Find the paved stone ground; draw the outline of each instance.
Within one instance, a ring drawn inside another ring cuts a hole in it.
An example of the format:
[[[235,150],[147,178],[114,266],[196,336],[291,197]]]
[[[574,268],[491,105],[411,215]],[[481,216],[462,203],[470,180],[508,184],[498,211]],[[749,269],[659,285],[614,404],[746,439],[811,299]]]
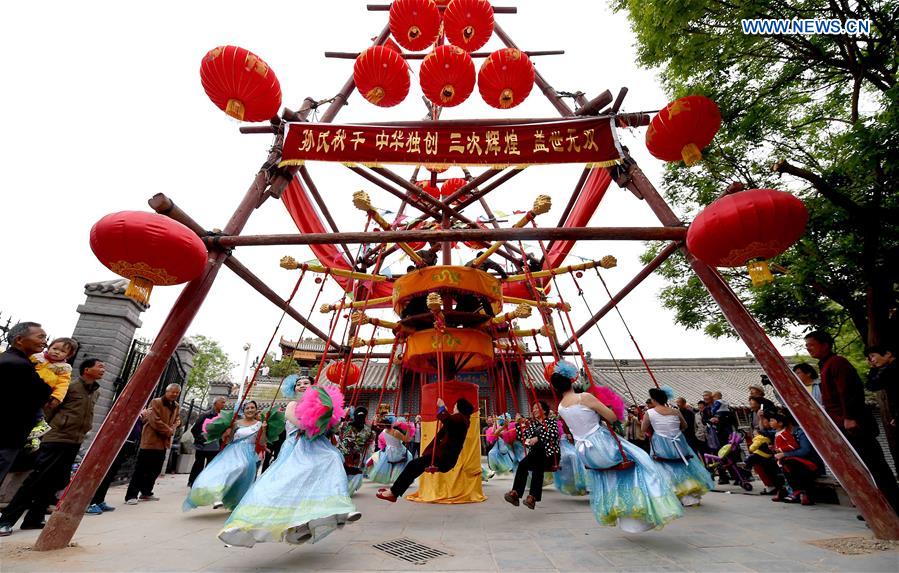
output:
[[[366,483],[354,499],[364,518],[314,545],[259,544],[254,549],[226,548],[215,536],[226,516],[222,510],[201,509],[182,514],[180,506],[186,491],[186,476],[165,476],[155,490],[162,500],[128,507],[121,503],[124,488],[112,488],[108,499],[119,509],[100,516],[86,515],[75,539],[76,546],[57,552],[38,553],[30,550],[38,532],[16,530],[13,536],[0,540],[0,568],[3,572],[36,571],[236,571],[466,571],[758,571],[768,573],[776,571],[899,571],[899,551],[887,551],[858,556],[846,556],[806,543],[824,538],[870,536],[864,524],[856,520],[853,509],[827,505],[804,507],[771,503],[767,497],[711,492],[700,507],[688,509],[686,516],[658,532],[635,535],[596,525],[585,498],[570,498],[548,488],[536,512],[507,505],[501,495],[512,485],[509,477],[493,479],[484,489],[490,499],[486,503],[460,506],[423,505],[402,500],[394,505],[375,499],[376,484]],[[404,537],[452,554],[418,566],[376,551],[373,544]]]

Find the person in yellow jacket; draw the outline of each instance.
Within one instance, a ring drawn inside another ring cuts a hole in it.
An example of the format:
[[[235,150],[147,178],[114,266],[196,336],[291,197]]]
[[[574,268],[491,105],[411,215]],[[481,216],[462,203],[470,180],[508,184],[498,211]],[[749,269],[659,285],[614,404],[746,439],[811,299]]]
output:
[[[72,367],[67,361],[73,357],[78,349],[78,344],[73,338],[58,338],[53,340],[45,352],[33,354],[29,358],[35,366],[35,370],[41,378],[52,390],[51,395],[46,405],[35,414],[36,422],[28,437],[29,442],[26,447],[34,452],[39,446],[41,437],[52,429],[44,418],[44,409],[51,413],[59,406],[65,397],[71,381]]]

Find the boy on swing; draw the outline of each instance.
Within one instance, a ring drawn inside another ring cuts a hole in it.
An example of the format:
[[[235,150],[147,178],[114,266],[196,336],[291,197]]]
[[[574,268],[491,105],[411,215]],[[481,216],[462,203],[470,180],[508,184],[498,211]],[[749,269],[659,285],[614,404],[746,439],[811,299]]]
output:
[[[397,498],[403,495],[412,483],[433,464],[437,472],[444,473],[451,471],[456,464],[464,445],[474,407],[470,402],[463,398],[458,399],[454,406],[452,414],[448,413],[446,406],[442,398],[438,398],[437,403],[438,410],[436,418],[440,422],[441,427],[437,434],[424,451],[421,456],[410,461],[391,487],[379,489],[375,497],[392,502],[396,502]]]

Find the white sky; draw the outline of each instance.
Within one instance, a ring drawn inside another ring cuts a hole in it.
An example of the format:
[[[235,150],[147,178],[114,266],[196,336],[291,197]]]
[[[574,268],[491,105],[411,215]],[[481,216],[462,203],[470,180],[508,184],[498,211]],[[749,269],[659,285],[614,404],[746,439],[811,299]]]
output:
[[[0,314],[43,323],[52,336],[68,335],[74,326],[85,283],[116,278],[95,259],[88,245],[89,229],[102,215],[119,210],[149,210],[146,200],[162,191],[207,228],[223,227],[266,157],[270,136],[238,134],[238,124],[214,107],[201,88],[198,70],[202,56],[215,45],[236,44],[257,53],[273,68],[281,83],[285,105],[296,110],[306,95],[320,100],[334,95],[352,72],[353,60],[324,59],[323,51],[359,51],[386,25],[387,13],[366,12],[364,0],[324,2],[218,1],[146,3],[18,2],[8,4],[0,21],[0,46],[9,57],[0,102],[5,117],[0,132],[0,186],[5,197],[0,220],[7,244],[0,293]],[[519,7],[519,15],[497,15],[497,19],[523,50],[566,49],[566,55],[535,58],[537,68],[558,91],[585,91],[591,97],[606,89],[630,88],[624,111],[656,110],[668,102],[654,72],[635,65],[634,40],[624,15],[609,12],[607,2],[556,0],[552,2],[495,2]],[[281,313],[224,267],[188,334],[203,334],[219,340],[240,369],[248,341],[257,355],[266,344]],[[664,282],[651,276],[619,306],[644,352],[649,357],[741,356],[749,350],[738,340],[715,340],[677,326],[655,298]],[[581,166],[534,167],[487,197],[494,210],[527,209],[539,193],[552,195],[555,209],[541,220],[544,225],[555,223],[579,176]],[[400,202],[338,165],[315,163],[308,167],[342,230],[361,230],[365,215],[351,207],[351,193],[365,188],[379,207],[395,210]],[[278,258],[287,253],[302,261],[312,258],[308,248],[255,247],[239,249],[237,256],[281,294],[287,296],[297,276],[278,268]],[[646,205],[613,183],[590,225],[650,226],[658,224]],[[414,62],[413,86],[405,103],[389,110],[375,108],[355,93],[338,116],[337,123],[422,118],[424,111]],[[641,268],[638,258],[644,247],[640,243],[595,242],[578,245],[573,253],[587,258],[615,254],[620,266],[604,274],[614,293]],[[526,103],[503,113],[484,105],[477,93],[459,107],[445,111],[443,118],[554,117],[557,113],[536,87]],[[245,234],[297,232],[281,202],[269,200],[250,220]],[[181,288],[155,288],[139,336],[154,337]],[[635,358],[636,352],[614,312],[600,323],[616,357]],[[650,178],[660,183],[662,165],[645,151],[642,129],[620,135]],[[595,276],[586,273],[582,281],[594,312],[608,300]],[[567,278],[561,280],[577,326],[589,315]],[[594,330],[581,340],[594,357],[609,357]],[[310,281],[294,302],[301,313],[308,312],[316,290]],[[287,318],[281,333],[293,339],[299,334],[299,326]],[[324,301],[337,301],[338,291],[333,285],[325,291]],[[470,250],[454,250],[456,261],[469,260]],[[313,321],[325,330],[327,318],[315,311]],[[402,273],[407,261],[395,261],[394,270]],[[473,206],[465,212],[473,218],[482,213]],[[503,47],[494,36],[488,49]],[[794,349],[776,340],[783,353]]]

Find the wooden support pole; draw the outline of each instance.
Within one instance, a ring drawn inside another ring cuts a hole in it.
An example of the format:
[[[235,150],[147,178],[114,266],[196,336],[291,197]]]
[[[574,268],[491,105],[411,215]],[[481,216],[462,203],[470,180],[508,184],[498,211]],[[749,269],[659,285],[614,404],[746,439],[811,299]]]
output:
[[[566,341],[559,346],[560,351],[566,349],[572,345],[576,340],[585,334],[600,320],[609,312],[615,308],[629,293],[654,271],[678,249],[680,243],[672,242],[660,251],[653,260],[641,269],[642,270],[618,292],[612,298]]]
[[[613,101],[613,96],[609,90],[606,90],[596,97],[589,101],[575,112],[575,115],[580,116],[598,115],[602,109]]]
[[[867,468],[833,421],[804,387],[758,323],[719,273],[694,257],[683,244],[680,249],[694,271],[721,309],[727,320],[749,348],[772,382],[775,388],[820,455],[842,485],[877,538],[895,540],[899,539],[899,518],[875,483]],[[663,224],[673,226],[682,223],[635,162],[629,160],[625,165],[612,173],[640,194]]]
[[[102,481],[163,372],[172,354],[182,339],[209,292],[216,277],[227,256],[225,252],[211,252],[202,274],[186,285],[173,306],[148,352],[112,407],[84,458],[57,509],[51,516],[34,546],[39,551],[61,549],[67,546],[74,535],[97,488]],[[260,170],[224,230],[229,235],[238,235],[244,227],[249,217],[264,198],[268,185],[268,174]],[[278,160],[276,152],[269,155],[267,164]]]
[[[211,236],[204,239],[208,244],[228,248],[242,246],[298,245],[341,243],[355,244],[364,243],[469,241],[480,242],[499,240],[531,241],[552,239],[561,240],[685,240],[687,229],[683,227],[575,227],[571,228],[539,228],[459,229],[416,231],[361,232],[288,234],[232,236]]]
[[[347,168],[367,180],[397,197],[408,202],[427,215],[439,220],[441,217],[440,213],[434,210],[429,206],[415,200],[415,198],[411,193],[402,191],[388,184],[361,167],[347,164]]]

